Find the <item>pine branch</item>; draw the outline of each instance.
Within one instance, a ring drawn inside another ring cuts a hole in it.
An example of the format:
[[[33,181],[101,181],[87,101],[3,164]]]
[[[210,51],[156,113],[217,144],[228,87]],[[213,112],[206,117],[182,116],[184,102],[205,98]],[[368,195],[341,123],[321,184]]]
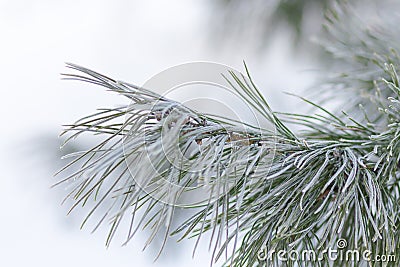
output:
[[[371,122],[379,123],[381,114],[376,112],[376,107],[382,99],[389,97],[393,93],[382,83],[382,78],[389,79],[385,64],[398,65],[400,47],[397,36],[399,36],[398,19],[391,10],[396,10],[400,7],[396,1],[383,1],[378,9],[374,4],[366,5],[362,2],[340,1],[325,12],[324,34],[319,39],[321,46],[329,53],[332,60],[335,77],[328,79],[324,78],[323,83],[327,84],[328,90],[324,87],[318,91],[320,101],[323,95],[327,102],[331,99],[337,99],[342,97],[349,100],[341,107],[360,119],[367,113]]]
[[[204,232],[211,232],[210,245],[213,263],[225,255],[227,266],[255,266],[258,262],[258,254],[265,246],[270,250],[312,249],[317,253],[332,245],[341,237],[348,241],[348,249],[369,249],[375,255],[400,255],[398,230],[400,195],[399,171],[400,151],[400,90],[398,72],[400,61],[393,49],[376,49],[386,47],[383,39],[370,34],[360,37],[362,48],[349,42],[351,59],[368,61],[367,67],[337,82],[355,90],[362,90],[371,96],[367,101],[358,97],[351,105],[367,105],[362,116],[352,106],[348,112],[334,112],[303,97],[304,104],[317,108],[315,115],[274,112],[251,78],[246,66],[246,75],[239,76],[229,71],[224,77],[236,93],[264,120],[273,125],[274,130],[265,129],[226,118],[200,113],[145,89],[113,79],[74,64],[67,65],[79,74],[65,74],[64,78],[83,81],[99,85],[130,99],[133,104],[115,109],[104,109],[69,126],[63,134],[68,135],[66,143],[85,133],[93,133],[103,138],[97,145],[88,150],[70,155],[74,158],[62,171],[78,164],[78,171],[62,179],[58,184],[69,182],[73,187],[68,197],[74,200],[71,210],[80,205],[90,205],[92,209],[82,224],[96,213],[102,214],[97,226],[104,222],[111,223],[106,245],[110,244],[125,217],[130,217],[131,224],[127,228],[127,243],[140,228],[150,228],[151,232],[145,246],[161,233],[165,243],[169,235],[180,235],[181,239],[194,237],[200,240]],[[172,230],[175,207],[197,211],[194,215]],[[189,205],[181,202],[187,195],[197,191],[206,192],[207,197]],[[338,11],[332,11],[328,21],[340,31]],[[303,131],[293,132],[290,127],[294,124],[303,126]],[[275,257],[266,264],[280,264]],[[379,51],[383,56],[371,56],[372,51]],[[314,264],[309,262],[297,262],[301,265]],[[227,248],[232,244],[234,253]],[[289,265],[297,264],[289,261]]]

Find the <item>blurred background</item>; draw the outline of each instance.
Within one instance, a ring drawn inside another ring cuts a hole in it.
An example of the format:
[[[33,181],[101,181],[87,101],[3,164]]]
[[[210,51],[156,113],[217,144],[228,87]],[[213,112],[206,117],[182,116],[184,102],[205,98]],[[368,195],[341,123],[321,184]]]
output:
[[[151,248],[142,253],[146,234],[139,234],[124,248],[117,240],[107,250],[105,246],[106,232],[101,230],[91,234],[89,229],[78,230],[84,215],[77,210],[70,215],[66,216],[69,207],[60,203],[67,192],[62,186],[51,189],[51,185],[57,180],[52,175],[66,163],[59,158],[66,153],[79,150],[79,141],[60,152],[59,147],[62,141],[57,137],[63,126],[102,107],[113,107],[127,103],[125,99],[100,88],[80,83],[60,80],[60,73],[65,72],[64,62],[71,62],[93,69],[110,77],[140,85],[145,83],[147,79],[169,67],[191,61],[209,61],[221,63],[243,71],[243,59],[247,63],[255,81],[273,107],[279,110],[298,110],[298,100],[284,96],[283,91],[299,93],[310,86],[318,75],[321,55],[317,47],[311,40],[320,30],[324,11],[328,1],[240,1],[236,0],[198,1],[130,1],[126,0],[114,1],[99,0],[93,1],[60,1],[40,0],[34,1],[0,0],[0,55],[1,95],[0,102],[2,137],[0,141],[1,172],[0,189],[1,221],[0,266],[9,266],[125,266],[201,266],[210,265],[206,238],[201,244],[192,260],[193,242],[189,241],[179,244],[169,243],[166,250],[157,262],[152,262],[157,251]]]

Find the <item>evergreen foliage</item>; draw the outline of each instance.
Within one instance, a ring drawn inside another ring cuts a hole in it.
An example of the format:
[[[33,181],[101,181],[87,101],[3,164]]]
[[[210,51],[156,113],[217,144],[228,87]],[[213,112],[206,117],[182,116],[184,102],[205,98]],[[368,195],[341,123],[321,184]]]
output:
[[[305,105],[312,105],[317,111],[313,114],[281,113],[272,110],[252,79],[245,64],[245,75],[239,76],[232,72],[225,73],[225,77],[233,90],[264,120],[274,127],[266,129],[214,115],[202,114],[148,90],[110,78],[74,64],[67,65],[78,73],[63,75],[67,79],[79,80],[102,86],[131,100],[133,104],[121,108],[103,109],[70,125],[63,134],[69,134],[66,143],[84,133],[93,133],[104,139],[91,149],[73,154],[74,159],[62,171],[78,164],[77,171],[59,181],[73,186],[68,196],[74,200],[73,208],[79,205],[90,205],[92,209],[83,223],[97,211],[102,213],[100,222],[111,223],[107,246],[125,217],[130,217],[131,224],[126,229],[128,242],[140,227],[150,227],[151,233],[146,246],[160,233],[166,241],[169,235],[200,238],[204,232],[211,232],[210,245],[213,263],[225,254],[229,266],[252,266],[258,263],[257,255],[265,246],[270,250],[314,249],[317,253],[329,246],[334,246],[340,237],[348,241],[347,249],[370,249],[373,255],[400,255],[398,226],[399,222],[400,187],[399,174],[400,146],[400,88],[398,72],[400,67],[398,35],[394,34],[391,20],[377,28],[369,28],[355,19],[351,6],[342,2],[328,11],[326,18],[326,48],[341,65],[345,71],[333,79],[326,81],[328,97],[351,96],[352,101],[345,106],[346,110],[328,110],[322,105],[301,97]],[[191,205],[180,206],[180,197],[194,188],[206,188],[210,199]],[[172,229],[175,209],[178,207],[197,211],[176,228]],[[329,264],[325,262],[289,262],[288,265]],[[294,123],[302,129],[294,132],[291,128]],[[271,263],[280,264],[277,258],[273,258]],[[169,183],[158,183],[163,178]],[[358,265],[350,262],[342,264]]]

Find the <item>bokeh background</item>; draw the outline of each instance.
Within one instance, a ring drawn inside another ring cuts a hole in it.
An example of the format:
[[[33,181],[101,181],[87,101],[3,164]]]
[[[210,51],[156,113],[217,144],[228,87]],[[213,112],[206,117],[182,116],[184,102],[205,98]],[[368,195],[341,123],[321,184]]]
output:
[[[65,72],[64,62],[71,62],[94,69],[111,77],[141,85],[155,74],[177,64],[195,61],[210,61],[225,64],[239,70],[244,70],[242,60],[246,61],[255,80],[273,107],[279,110],[299,110],[298,100],[285,96],[282,91],[300,93],[312,85],[318,75],[321,55],[316,45],[311,41],[320,31],[323,13],[327,1],[236,1],[232,0],[202,1],[153,0],[147,1],[108,1],[40,0],[34,1],[0,0],[0,67],[1,83],[0,112],[1,116],[0,161],[1,170],[0,175],[0,266],[209,266],[209,255],[205,239],[192,260],[193,242],[187,241],[180,244],[170,242],[159,260],[153,264],[156,249],[151,248],[142,253],[146,233],[140,234],[124,247],[116,240],[107,250],[105,246],[106,232],[101,230],[91,234],[89,229],[78,229],[84,215],[77,210],[67,217],[68,206],[61,206],[61,201],[67,192],[63,187],[49,188],[57,180],[52,176],[65,162],[59,159],[62,155],[79,149],[79,141],[60,152],[59,147],[62,141],[58,137],[63,124],[67,124],[102,107],[114,107],[121,104],[127,104],[125,99],[99,88],[79,83],[60,80],[60,73]]]

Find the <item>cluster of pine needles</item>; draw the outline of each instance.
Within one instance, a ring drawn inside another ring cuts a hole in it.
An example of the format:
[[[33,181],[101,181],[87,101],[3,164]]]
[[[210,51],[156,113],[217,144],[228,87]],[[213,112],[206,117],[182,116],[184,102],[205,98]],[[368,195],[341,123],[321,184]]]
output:
[[[68,155],[73,159],[60,172],[76,167],[73,172],[63,177],[57,184],[67,184],[71,190],[67,197],[73,200],[72,210],[79,205],[91,207],[83,224],[98,213],[95,229],[104,223],[111,226],[106,242],[108,246],[118,230],[126,232],[126,242],[130,241],[138,229],[150,228],[150,235],[145,245],[149,245],[160,234],[165,243],[170,235],[178,235],[182,238],[197,238],[195,248],[204,233],[208,233],[212,263],[222,258],[228,266],[253,266],[259,264],[258,253],[266,247],[268,251],[312,249],[317,253],[330,246],[334,247],[340,237],[348,242],[346,249],[369,250],[375,255],[400,255],[398,226],[400,222],[400,83],[398,73],[400,62],[397,52],[400,48],[399,35],[392,32],[391,21],[384,21],[380,27],[369,28],[357,20],[349,5],[341,3],[330,9],[326,15],[326,48],[333,58],[341,63],[343,73],[326,81],[321,96],[351,99],[345,106],[346,110],[329,110],[316,102],[300,97],[304,104],[315,108],[315,114],[282,113],[272,110],[252,79],[245,64],[245,74],[238,75],[229,71],[223,75],[232,90],[257,113],[265,128],[252,125],[215,115],[203,114],[153,92],[128,83],[112,79],[86,68],[71,64],[66,65],[76,73],[64,74],[65,79],[79,80],[104,87],[129,99],[132,103],[123,107],[103,109],[68,126],[62,134],[67,136],[66,143],[85,133],[97,135],[101,140],[90,149]],[[191,210],[191,215],[184,221],[174,222],[176,209]],[[186,198],[202,188],[203,198],[189,205]],[[287,265],[329,265],[328,261],[308,263],[300,260],[286,262]],[[265,264],[283,264],[274,257],[266,260]]]

